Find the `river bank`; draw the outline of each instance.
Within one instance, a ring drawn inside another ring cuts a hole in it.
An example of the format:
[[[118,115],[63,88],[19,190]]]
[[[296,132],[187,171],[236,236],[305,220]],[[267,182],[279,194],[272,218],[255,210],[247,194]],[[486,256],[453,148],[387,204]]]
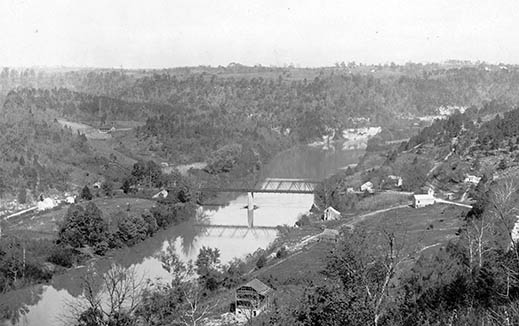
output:
[[[218,207],[203,207],[202,212],[205,217],[202,227],[199,222],[189,221],[158,232],[153,236],[131,247],[108,252],[108,256],[94,261],[89,261],[87,266],[80,266],[54,277],[48,285],[32,287],[17,291],[19,299],[11,310],[17,311],[18,317],[26,319],[28,325],[54,326],[53,318],[60,313],[63,302],[80,296],[79,281],[88,270],[95,270],[97,275],[102,275],[113,262],[128,267],[133,266],[143,275],[151,279],[160,278],[164,281],[168,281],[168,276],[163,269],[157,255],[172,246],[183,261],[194,259],[202,246],[220,249],[222,263],[226,263],[235,257],[247,260],[254,264],[255,253],[266,249],[280,235],[277,229],[247,229],[247,210],[243,209],[247,201],[246,194],[234,194],[234,198]],[[364,151],[325,151],[319,148],[312,148],[305,146],[297,146],[276,155],[269,163],[264,165],[257,178],[276,177],[293,178],[297,177],[313,179],[324,178],[343,167],[356,162],[363,155]],[[264,226],[293,225],[300,215],[308,211],[313,201],[313,195],[286,195],[258,194],[255,201],[259,208],[254,211],[255,225]],[[19,325],[19,319],[10,324]]]

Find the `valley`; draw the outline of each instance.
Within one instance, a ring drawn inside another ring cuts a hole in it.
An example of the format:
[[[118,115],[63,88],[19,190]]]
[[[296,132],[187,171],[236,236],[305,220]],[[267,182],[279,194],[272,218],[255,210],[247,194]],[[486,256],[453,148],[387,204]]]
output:
[[[376,315],[388,324],[406,325],[450,318],[454,310],[466,315],[488,313],[473,291],[486,291],[500,309],[515,302],[512,292],[503,303],[482,278],[489,274],[499,289],[515,290],[516,284],[502,283],[504,270],[515,270],[513,239],[508,239],[515,224],[519,146],[517,94],[505,91],[519,78],[519,68],[504,69],[467,66],[452,68],[430,64],[417,66],[294,68],[266,68],[244,66],[183,68],[156,71],[78,70],[47,72],[14,82],[8,77],[0,81],[5,89],[17,85],[6,93],[1,109],[0,206],[0,314],[5,325],[54,325],[54,320],[64,313],[63,302],[85,299],[84,286],[107,281],[104,277],[119,270],[164,286],[149,287],[139,299],[139,310],[122,312],[138,319],[157,318],[157,325],[171,323],[170,309],[183,314],[184,306],[167,307],[175,289],[198,291],[203,305],[219,301],[204,318],[222,324],[221,316],[228,316],[235,287],[256,278],[275,290],[275,304],[253,322],[259,324],[277,318],[284,324],[325,324],[322,318],[307,312],[324,308],[320,302],[339,307],[327,317],[331,320],[367,320]],[[216,194],[199,189],[260,187],[269,178],[319,180],[313,194],[254,193],[255,209],[248,209],[247,193]],[[479,308],[477,312],[449,291],[464,281],[461,291]],[[425,297],[433,292],[437,300],[455,303],[436,311]],[[420,208],[414,196],[430,193],[431,204]],[[94,294],[102,299],[106,294],[101,285]],[[471,85],[470,89],[457,86],[460,78]],[[351,311],[339,308],[350,305],[357,307]]]

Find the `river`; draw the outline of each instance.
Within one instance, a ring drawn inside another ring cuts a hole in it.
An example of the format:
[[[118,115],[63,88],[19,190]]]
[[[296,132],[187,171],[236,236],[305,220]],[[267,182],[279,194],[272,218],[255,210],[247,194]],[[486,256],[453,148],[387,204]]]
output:
[[[168,273],[163,270],[157,255],[174,243],[176,251],[183,260],[195,260],[201,247],[206,246],[220,249],[222,263],[226,263],[235,257],[242,258],[260,248],[266,248],[276,237],[277,230],[270,229],[251,229],[247,228],[247,194],[236,194],[236,198],[221,206],[210,206],[201,208],[201,214],[204,218],[204,223],[220,225],[220,227],[198,227],[199,222],[190,221],[159,232],[151,238],[132,247],[113,251],[109,256],[91,262],[60,275],[56,275],[48,285],[38,285],[19,290],[0,296],[0,313],[11,312],[12,319],[3,321],[4,325],[50,326],[63,324],[62,320],[67,314],[66,304],[81,295],[81,277],[87,273],[95,272],[99,275],[106,272],[114,262],[126,267],[135,267],[137,272],[151,279],[169,280]],[[264,166],[260,182],[266,178],[293,178],[322,179],[345,167],[358,161],[364,150],[345,150],[341,148],[324,150],[318,147],[298,146],[277,155],[268,165]],[[313,194],[282,194],[260,193],[254,195],[254,201],[258,207],[254,212],[254,226],[263,226],[294,225],[299,215],[309,210],[313,201]],[[224,225],[234,225],[245,226],[240,228],[222,227]]]

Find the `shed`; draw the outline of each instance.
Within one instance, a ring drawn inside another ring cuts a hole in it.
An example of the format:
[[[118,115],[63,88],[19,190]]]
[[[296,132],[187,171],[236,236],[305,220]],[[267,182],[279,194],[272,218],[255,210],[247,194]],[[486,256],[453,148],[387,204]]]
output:
[[[516,216],[516,221],[513,228],[511,232],[511,247],[512,247],[517,243],[519,242],[519,216]]]
[[[419,208],[435,204],[435,197],[430,194],[414,194],[413,197],[413,205],[415,208]]]
[[[341,213],[332,207],[330,206],[324,210],[323,213],[323,220],[327,220],[325,221],[332,220],[336,220],[340,219],[341,215]]]
[[[481,178],[474,175],[467,175],[464,180],[464,183],[470,183],[476,185],[480,182]]]
[[[403,181],[402,177],[394,175],[389,175],[388,178],[395,181],[397,187],[401,187],[403,185]]]
[[[76,196],[68,196],[65,198],[65,202],[69,204],[74,204],[75,202]]]
[[[254,279],[236,289],[235,293],[236,311],[236,315],[247,318],[255,317],[270,305],[270,297],[273,292],[271,288],[257,279]]]
[[[50,209],[58,205],[56,203],[52,198],[46,198],[42,201],[38,201],[37,205],[37,209],[40,211],[42,211]]]
[[[318,235],[318,238],[320,242],[324,242],[335,243],[338,241],[339,237],[340,234],[338,230],[332,229],[325,229],[323,232]]]
[[[373,183],[370,181],[367,182],[361,185],[360,189],[362,192],[366,191],[370,193],[372,193],[374,192],[373,187]]]
[[[160,198],[166,198],[168,196],[169,192],[166,190],[164,189],[162,190],[156,194],[151,197],[155,199]]]

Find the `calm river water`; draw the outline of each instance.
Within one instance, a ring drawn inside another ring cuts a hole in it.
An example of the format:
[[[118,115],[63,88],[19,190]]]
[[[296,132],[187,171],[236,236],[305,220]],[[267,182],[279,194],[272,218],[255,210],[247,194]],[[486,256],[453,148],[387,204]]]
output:
[[[135,267],[138,272],[150,279],[158,278],[167,281],[169,276],[162,268],[158,255],[172,244],[183,260],[195,259],[201,246],[215,247],[220,250],[222,263],[226,263],[235,257],[242,258],[260,248],[265,248],[275,239],[277,231],[273,230],[240,228],[206,227],[195,226],[195,222],[187,222],[157,233],[154,237],[132,247],[115,251],[108,257],[104,258],[54,277],[50,285],[39,285],[16,291],[0,296],[0,311],[14,311],[12,320],[6,320],[0,323],[7,325],[19,325],[42,326],[63,325],[62,317],[67,315],[66,303],[81,295],[81,276],[95,271],[98,275],[106,272],[113,262],[126,267]],[[323,149],[318,147],[300,146],[286,151],[278,155],[263,169],[263,178],[297,178],[322,179],[350,164],[357,163],[364,150]],[[300,214],[309,210],[313,201],[313,194],[270,194],[262,193],[254,195],[254,200],[258,208],[254,212],[254,226],[263,226],[293,225]],[[201,209],[205,223],[221,225],[240,225],[247,226],[247,210],[243,208],[247,203],[247,194],[236,194],[236,198],[221,207],[205,207]]]

